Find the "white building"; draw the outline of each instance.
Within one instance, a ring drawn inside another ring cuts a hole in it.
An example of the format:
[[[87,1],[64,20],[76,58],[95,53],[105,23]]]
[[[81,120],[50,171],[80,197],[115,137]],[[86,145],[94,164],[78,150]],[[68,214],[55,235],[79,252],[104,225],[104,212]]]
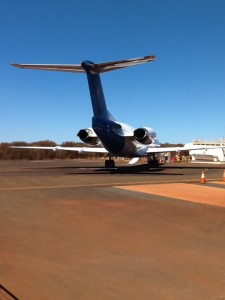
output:
[[[197,150],[199,149],[191,150],[189,151],[189,155],[190,155],[193,161],[201,160],[206,161],[225,162],[225,148],[216,148],[218,146],[224,146],[225,144],[225,143],[221,142],[222,143],[210,142],[204,142],[196,141],[192,143],[192,145],[201,146],[206,146],[206,149]],[[207,147],[215,147],[215,148],[207,149]]]

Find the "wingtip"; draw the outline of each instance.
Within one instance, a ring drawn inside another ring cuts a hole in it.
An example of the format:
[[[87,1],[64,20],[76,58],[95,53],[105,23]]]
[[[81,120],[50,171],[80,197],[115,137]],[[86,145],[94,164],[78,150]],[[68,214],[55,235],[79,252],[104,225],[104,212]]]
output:
[[[11,63],[10,65],[14,67],[20,67],[20,65],[16,63]]]
[[[154,55],[148,55],[150,56],[145,56],[144,59],[146,59],[155,60],[156,58],[156,56]]]

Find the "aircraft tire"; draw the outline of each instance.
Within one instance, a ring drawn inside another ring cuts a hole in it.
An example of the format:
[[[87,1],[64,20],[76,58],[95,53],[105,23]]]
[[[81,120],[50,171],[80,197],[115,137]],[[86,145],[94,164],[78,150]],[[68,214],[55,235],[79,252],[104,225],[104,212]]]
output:
[[[105,160],[105,167],[108,168],[115,168],[115,161],[113,160]]]
[[[157,159],[152,159],[154,160],[149,160],[148,163],[149,168],[158,168],[159,167],[159,163]]]

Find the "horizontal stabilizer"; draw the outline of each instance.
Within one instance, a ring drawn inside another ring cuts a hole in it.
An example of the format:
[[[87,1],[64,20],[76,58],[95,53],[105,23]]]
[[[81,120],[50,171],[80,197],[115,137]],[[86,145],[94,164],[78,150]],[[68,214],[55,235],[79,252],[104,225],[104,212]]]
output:
[[[41,64],[11,64],[12,66],[24,69],[33,69],[42,70],[55,71],[72,72],[82,73],[86,73],[84,69],[83,69],[81,65],[59,65]]]
[[[150,62],[155,60],[155,56],[146,56],[142,58],[137,58],[125,60],[116,61],[103,63],[97,64],[93,64],[91,73],[96,74],[110,71],[123,68],[132,66],[145,63]]]
[[[52,71],[74,72],[79,73],[86,73],[97,74],[110,71],[127,67],[145,63],[150,62],[155,60],[155,56],[144,56],[146,57],[118,61],[108,62],[97,64],[94,63],[89,61],[84,61],[79,65],[65,65],[59,64],[61,65],[52,64],[54,65],[48,64],[11,64],[12,66],[20,68],[29,69],[45,70]]]

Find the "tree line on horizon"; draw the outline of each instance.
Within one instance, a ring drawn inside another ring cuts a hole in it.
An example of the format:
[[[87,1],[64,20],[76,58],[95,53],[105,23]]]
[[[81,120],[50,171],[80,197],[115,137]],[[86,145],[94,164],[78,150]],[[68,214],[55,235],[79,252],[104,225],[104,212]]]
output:
[[[80,153],[76,151],[70,151],[60,150],[52,151],[54,150],[34,149],[23,149],[9,148],[12,146],[41,146],[54,147],[58,145],[53,141],[46,140],[44,141],[39,141],[31,143],[23,142],[0,143],[0,160],[47,160],[62,159],[97,158],[101,158],[105,157],[105,154],[99,153]],[[63,143],[59,146],[66,147],[84,147],[83,143],[68,141]],[[183,146],[183,144],[173,144],[165,143],[160,146],[165,147],[174,146],[176,147]]]

